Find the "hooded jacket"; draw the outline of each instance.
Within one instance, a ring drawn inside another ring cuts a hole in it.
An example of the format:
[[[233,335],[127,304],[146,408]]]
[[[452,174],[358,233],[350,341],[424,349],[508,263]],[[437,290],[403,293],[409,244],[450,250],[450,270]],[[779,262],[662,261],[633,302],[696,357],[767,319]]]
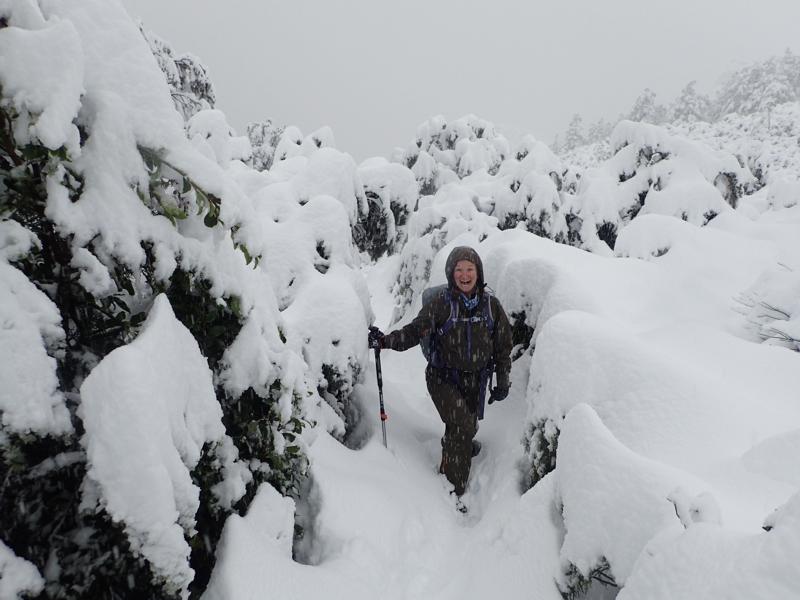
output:
[[[483,314],[483,302],[489,302],[494,322],[493,333],[484,323],[459,320],[442,336],[438,339],[440,355],[447,368],[476,373],[481,371],[493,358],[498,387],[508,388],[511,363],[510,356],[512,345],[511,326],[498,298],[486,293],[482,261],[474,249],[462,246],[453,249],[447,259],[445,268],[450,296],[458,298],[460,318],[479,317]],[[451,307],[448,295],[443,293],[422,308],[416,318],[403,328],[385,335],[383,342],[384,347],[395,350],[406,350],[418,344],[423,337],[443,326],[450,316]],[[466,308],[463,295],[456,286],[454,276],[455,265],[462,260],[467,260],[476,265],[477,281],[474,294],[481,296],[477,306],[472,309]]]

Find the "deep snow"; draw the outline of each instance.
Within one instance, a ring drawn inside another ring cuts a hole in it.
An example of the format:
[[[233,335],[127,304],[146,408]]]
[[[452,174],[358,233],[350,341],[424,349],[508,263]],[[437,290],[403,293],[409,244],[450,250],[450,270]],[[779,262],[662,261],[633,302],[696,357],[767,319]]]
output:
[[[299,506],[264,484],[245,517],[232,516],[227,523],[207,598],[466,598],[491,597],[558,599],[576,571],[585,577],[604,565],[629,598],[795,598],[800,596],[799,432],[800,228],[794,133],[760,148],[753,166],[734,155],[748,140],[717,140],[719,131],[669,129],[623,121],[612,136],[613,157],[578,178],[542,143],[527,137],[515,153],[489,123],[471,115],[448,124],[439,116],[424,123],[400,162],[368,161],[360,166],[337,149],[327,127],[305,137],[294,127],[283,131],[271,170],[257,173],[242,162],[250,150],[246,138],[235,136],[218,110],[201,111],[184,126],[148,46],[117,1],[0,0],[11,24],[0,31],[0,83],[20,118],[16,141],[68,149],[87,185],[76,202],[69,197],[63,165],[47,173],[47,216],[69,240],[81,287],[98,298],[113,292],[112,258],[134,270],[142,265],[144,240],[153,244],[155,276],[166,281],[179,266],[208,278],[215,299],[238,297],[245,323],[225,352],[218,383],[234,398],[250,387],[266,396],[279,373],[282,384],[275,400],[280,425],[291,420],[295,395],[303,399],[303,415],[318,424],[305,432],[313,484]],[[164,297],[159,297],[137,338],[100,359],[83,385],[80,411],[89,474],[80,496],[86,507],[101,506],[123,524],[129,540],[173,590],[187,597],[191,579],[186,536],[192,536],[199,492],[189,477],[204,442],[213,442],[226,467],[224,485],[212,490],[224,506],[241,496],[247,476],[222,428],[207,363]],[[367,355],[364,333],[372,318],[385,329],[414,316],[423,287],[443,281],[443,260],[455,243],[479,246],[488,280],[505,306],[536,329],[532,345],[514,365],[512,394],[490,409],[477,437],[483,442],[464,500],[470,512],[460,515],[438,470],[442,426],[425,390],[419,351],[382,354],[390,447],[380,445],[374,365],[370,362],[353,396],[366,417],[347,447],[343,445],[344,411],[324,388],[323,365],[340,370],[347,393]],[[2,444],[10,434],[62,435],[73,431],[53,359],[65,337],[56,305],[11,263],[41,242],[17,222],[0,222],[0,400]],[[159,149],[164,168],[184,171],[221,201],[221,222],[206,228],[193,192],[187,218],[176,224],[151,210],[135,192],[148,188],[144,149]],[[388,227],[401,253],[370,266],[352,244],[352,231],[367,206],[367,192],[407,210],[417,200],[415,184],[427,190],[403,231]],[[523,492],[523,473],[530,458],[521,442],[537,427],[560,436],[556,470]],[[0,593],[40,589],[42,573],[0,541]],[[755,163],[779,173],[735,208],[723,200],[719,174],[734,174],[742,185],[755,186]],[[547,236],[576,234],[566,217],[581,217],[582,251],[524,231],[537,218]],[[307,533],[292,557],[295,510]],[[615,226],[614,251],[596,230],[602,222]],[[796,121],[797,103],[777,111],[780,123]],[[237,244],[266,259],[253,268]],[[93,134],[80,145],[76,118]],[[519,219],[517,229],[499,231],[501,219]],[[276,429],[275,446],[280,452],[286,441]]]
[[[526,408],[518,385],[507,400],[489,407],[477,437],[484,444],[480,455],[474,460],[469,489],[463,498],[470,511],[466,516],[459,513],[449,492],[451,487],[437,471],[440,458],[440,439],[444,428],[426,391],[423,373],[426,360],[416,347],[404,353],[381,352],[387,420],[388,450],[382,446],[374,362],[356,391],[372,435],[360,450],[350,450],[323,432],[310,447],[315,487],[312,497],[315,513],[311,549],[305,565],[291,561],[290,539],[292,522],[284,512],[266,507],[277,502],[270,490],[245,519],[231,518],[226,526],[224,558],[204,599],[256,599],[268,592],[278,598],[409,599],[495,597],[500,589],[505,598],[560,599],[553,576],[558,566],[559,528],[554,512],[552,479],[521,497],[519,468]],[[394,306],[390,291],[398,257],[392,257],[366,270],[378,325],[387,326]],[[517,382],[527,361],[514,368]]]
[[[304,565],[292,561],[287,541],[291,520],[257,511],[229,524],[225,545],[238,557],[268,553],[275,558],[259,570],[244,558],[233,560],[226,549],[207,597],[255,598],[266,588],[281,597],[404,598],[476,598],[500,593],[505,598],[561,598],[571,566],[585,576],[607,562],[607,574],[624,587],[620,598],[793,598],[798,591],[796,475],[792,454],[800,421],[798,355],[787,348],[755,343],[733,296],[777,260],[796,265],[798,245],[779,233],[766,238],[757,224],[732,218],[704,228],[654,214],[633,222],[619,239],[619,257],[599,256],[516,231],[497,232],[480,244],[489,283],[509,310],[523,310],[537,333],[535,349],[514,363],[511,397],[489,409],[477,436],[484,448],[475,461],[464,501],[470,510],[466,516],[457,513],[446,482],[437,472],[443,427],[424,387],[424,359],[420,351],[382,352],[389,448],[382,448],[374,369],[355,390],[372,434],[361,449],[349,449],[322,432],[310,446],[314,491],[298,512],[315,517],[300,548]],[[557,469],[525,493],[520,486],[525,458],[521,441],[530,426],[545,419],[560,430]],[[377,324],[386,327],[397,311],[393,289],[403,258],[396,255],[365,268]],[[472,239],[469,231],[457,236],[434,257],[432,280],[451,247]],[[270,542],[243,532],[273,523]],[[781,233],[797,232],[789,211]],[[769,518],[778,522],[770,533],[761,529]],[[770,515],[788,501],[778,517]]]

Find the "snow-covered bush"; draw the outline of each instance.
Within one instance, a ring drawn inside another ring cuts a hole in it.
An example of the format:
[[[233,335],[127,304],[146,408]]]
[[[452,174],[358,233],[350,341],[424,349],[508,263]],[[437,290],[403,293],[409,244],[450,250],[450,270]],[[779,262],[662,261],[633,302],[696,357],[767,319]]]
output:
[[[374,261],[385,253],[393,253],[402,248],[407,238],[406,226],[410,214],[415,210],[418,197],[418,190],[414,175],[408,168],[396,163],[390,163],[385,159],[376,157],[365,161],[357,168],[369,206],[368,213],[360,218],[354,236],[359,247],[364,249]]]
[[[195,148],[207,157],[218,162],[220,166],[224,168],[233,160],[247,161],[251,154],[251,146],[248,138],[244,136],[236,136],[234,131],[228,124],[224,113],[215,109],[205,109],[195,113],[187,122],[186,127],[188,136]]]
[[[721,86],[714,101],[714,114],[719,117],[734,113],[744,115],[760,112],[766,112],[778,105],[800,99],[800,58],[787,49],[782,56],[770,58],[747,65],[728,75]]]
[[[254,122],[247,125],[247,135],[251,145],[251,156],[247,163],[254,169],[258,171],[268,170],[272,166],[276,149],[285,128],[273,124],[271,120]]]
[[[732,155],[683,138],[671,136],[665,129],[643,123],[622,121],[612,133],[611,142],[616,154],[609,163],[625,190],[627,210],[634,217],[640,207],[645,213],[668,214],[698,225],[703,224],[730,206],[734,208],[742,193],[742,187],[752,180],[752,176]]]
[[[781,345],[800,352],[800,274],[781,264],[771,271],[766,272],[749,288],[737,298],[742,305],[742,311],[754,335],[758,339],[769,343]]]
[[[703,533],[701,539],[720,540],[732,535],[736,502],[719,497],[717,482],[726,477],[714,466],[740,460],[742,466],[780,481],[793,481],[792,469],[782,457],[793,447],[799,414],[795,401],[796,355],[781,348],[764,348],[726,333],[737,330],[732,298],[759,275],[770,270],[778,257],[797,260],[796,225],[755,224],[731,210],[703,229],[670,216],[642,215],[621,230],[616,253],[625,259],[604,257],[529,239],[520,230],[491,236],[482,245],[486,269],[499,277],[498,295],[509,310],[524,310],[535,344],[527,384],[529,411],[526,428],[523,484],[532,485],[553,477],[564,530],[558,584],[564,596],[578,598],[602,584],[640,591],[657,589],[638,569],[643,569],[671,587],[685,573],[693,578],[695,570],[679,564],[677,549]],[[770,378],[769,398],[760,393],[765,365],[780,378]],[[738,565],[752,575],[760,564],[752,555]],[[773,570],[779,582],[787,582],[785,562]],[[764,519],[757,511],[748,521]],[[779,285],[759,286],[777,292]],[[713,444],[709,443],[708,431],[715,431]]]
[[[442,115],[434,117],[419,125],[414,143],[394,156],[395,161],[404,164],[412,170],[418,182],[420,195],[431,195],[443,186],[456,180],[484,170],[491,175],[495,174],[503,161],[510,153],[510,147],[506,138],[497,132],[493,124],[474,115],[467,115],[448,123]]]
[[[7,598],[18,598],[34,594],[40,594],[44,588],[44,580],[34,565],[16,556],[4,543],[0,542],[0,597]]]
[[[423,289],[431,284],[444,282],[444,258],[434,267],[434,261],[441,250],[456,239],[469,238],[469,244],[476,244],[496,230],[496,219],[480,211],[477,195],[468,188],[459,184],[451,184],[442,188],[433,196],[427,196],[420,199],[418,210],[412,214],[408,224],[408,240],[403,248],[397,281],[392,291],[395,298],[395,308],[391,320],[396,323],[404,316],[414,300],[418,299]]]
[[[531,136],[525,136],[513,156],[504,162],[499,170],[493,190],[488,192],[493,198],[494,207],[491,214],[497,218],[501,229],[508,229],[523,224],[530,232],[552,239],[562,204],[559,193],[562,188],[562,177],[564,169],[561,163],[545,145]]]
[[[781,181],[796,182],[800,171],[800,146],[796,143],[800,132],[800,105],[795,101],[774,106],[769,112],[756,112],[748,114],[730,113],[713,122],[676,123],[669,127],[670,132],[701,142],[714,149],[734,154],[738,159],[753,175],[753,179],[744,183],[744,197],[739,200],[750,205],[757,201],[757,192],[766,186],[780,185]],[[783,202],[771,202],[763,206],[755,205],[759,212],[773,207],[782,208]],[[796,192],[793,201],[797,202]]]
[[[638,561],[637,566],[618,598],[622,600],[645,597],[658,600],[678,597],[689,590],[698,597],[719,598],[793,598],[796,594],[800,568],[795,558],[800,550],[796,533],[800,518],[800,497],[796,494],[768,518],[764,528],[768,531],[754,532],[731,531],[713,524],[696,524],[675,537],[651,542]]]
[[[345,399],[357,377],[367,347],[360,333],[372,317],[363,283],[352,269],[351,230],[365,201],[352,159],[332,149],[330,132],[320,130],[300,144],[301,154],[273,174],[257,173],[243,164],[251,149],[246,139],[235,137],[221,112],[191,108],[190,114],[176,112],[168,84],[146,42],[118,2],[93,1],[78,6],[68,2],[0,4],[0,291],[2,318],[0,417],[0,476],[6,482],[0,495],[0,541],[19,559],[3,556],[2,583],[36,592],[39,584],[26,565],[31,564],[43,575],[46,597],[185,597],[203,591],[214,564],[216,547],[227,515],[246,510],[260,486],[270,485],[283,494],[297,495],[308,468],[302,433],[310,421],[322,420],[343,430],[342,420],[321,408],[321,390]],[[262,234],[280,218],[280,207],[262,207],[256,192],[266,186],[292,187],[292,234],[311,251],[299,254],[297,287],[287,295],[281,255]],[[303,341],[314,325],[278,306],[282,296],[312,304],[328,303],[347,332],[335,340],[321,337],[305,349]],[[199,97],[214,98],[184,82]]]
[[[140,32],[147,41],[154,56],[167,81],[174,104],[186,122],[199,111],[207,109],[213,109],[216,101],[214,90],[207,69],[195,55],[184,53],[176,57],[173,49],[170,44],[153,33],[148,31],[140,24]]]
[[[547,236],[557,241],[601,253],[614,248],[621,229],[640,214],[663,214],[677,217],[702,226],[722,212],[735,208],[746,190],[753,189],[753,177],[734,155],[673,134],[666,128],[639,122],[622,121],[614,128],[609,141],[614,155],[604,162],[577,172],[574,194],[562,194],[559,212],[563,217],[555,233]],[[573,172],[566,169],[565,176]]]
[[[304,359],[307,381],[334,410],[331,414],[318,416],[328,429],[344,439],[357,425],[359,414],[351,398],[354,386],[361,380],[366,349],[364,333],[372,320],[369,296],[362,276],[355,271],[359,263],[358,249],[353,240],[369,241],[370,237],[358,238],[359,224],[365,214],[367,201],[355,163],[350,156],[331,147],[332,137],[321,130],[301,141],[302,154],[274,162],[271,169],[255,177],[247,170],[238,171],[237,178],[253,199],[255,215],[238,229],[237,235],[259,260],[258,269],[270,282],[276,306],[282,318],[281,334],[290,348]],[[318,144],[311,139],[328,140]]]

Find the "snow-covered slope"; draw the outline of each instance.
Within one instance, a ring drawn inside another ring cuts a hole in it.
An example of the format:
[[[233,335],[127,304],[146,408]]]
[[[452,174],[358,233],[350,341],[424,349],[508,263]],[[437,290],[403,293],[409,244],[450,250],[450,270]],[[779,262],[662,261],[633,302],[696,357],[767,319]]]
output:
[[[800,483],[795,459],[800,443],[800,205],[797,104],[778,105],[767,115],[729,116],[716,123],[660,127],[627,121],[618,124],[606,145],[562,158],[530,135],[513,148],[490,122],[472,115],[450,122],[436,116],[421,125],[413,142],[389,160],[374,157],[357,166],[325,127],[305,137],[296,127],[251,129],[249,137],[237,136],[221,113],[199,62],[178,65],[164,41],[148,42],[117,1],[0,0],[0,322],[0,480],[0,596],[90,597],[325,598],[578,598],[584,593],[632,598],[794,598],[800,595]],[[421,352],[382,353],[390,447],[380,444],[374,364],[366,349],[365,330],[373,321],[386,329],[415,315],[423,288],[444,281],[444,260],[453,245],[473,244],[483,256],[487,281],[514,320],[516,346],[510,398],[490,407],[477,437],[483,442],[464,500],[469,514],[458,513],[438,469],[442,425],[425,390]]]

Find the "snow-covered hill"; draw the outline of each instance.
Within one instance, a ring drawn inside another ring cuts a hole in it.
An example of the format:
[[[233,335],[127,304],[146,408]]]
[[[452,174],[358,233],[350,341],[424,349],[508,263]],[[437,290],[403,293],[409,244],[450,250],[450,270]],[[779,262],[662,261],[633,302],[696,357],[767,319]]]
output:
[[[214,105],[214,91],[200,62],[137,28],[116,0],[0,0],[0,480],[0,597],[108,598],[481,598],[796,598],[800,592],[800,484],[794,458],[800,449],[800,145],[800,109],[794,101],[708,123],[651,124],[621,121],[604,142],[559,156],[531,135],[515,147],[489,122],[472,114],[451,122],[436,116],[421,125],[413,141],[389,159],[376,157],[359,164],[338,148],[328,127],[309,134],[263,121],[238,137]],[[477,437],[484,443],[464,498],[469,515],[457,513],[437,468],[442,426],[425,391],[421,353],[382,353],[389,426],[389,449],[379,442],[374,362],[366,348],[366,326],[392,327],[416,315],[422,289],[444,281],[444,259],[454,245],[474,245],[484,260],[487,280],[513,320],[516,349],[510,398],[491,407]]]

